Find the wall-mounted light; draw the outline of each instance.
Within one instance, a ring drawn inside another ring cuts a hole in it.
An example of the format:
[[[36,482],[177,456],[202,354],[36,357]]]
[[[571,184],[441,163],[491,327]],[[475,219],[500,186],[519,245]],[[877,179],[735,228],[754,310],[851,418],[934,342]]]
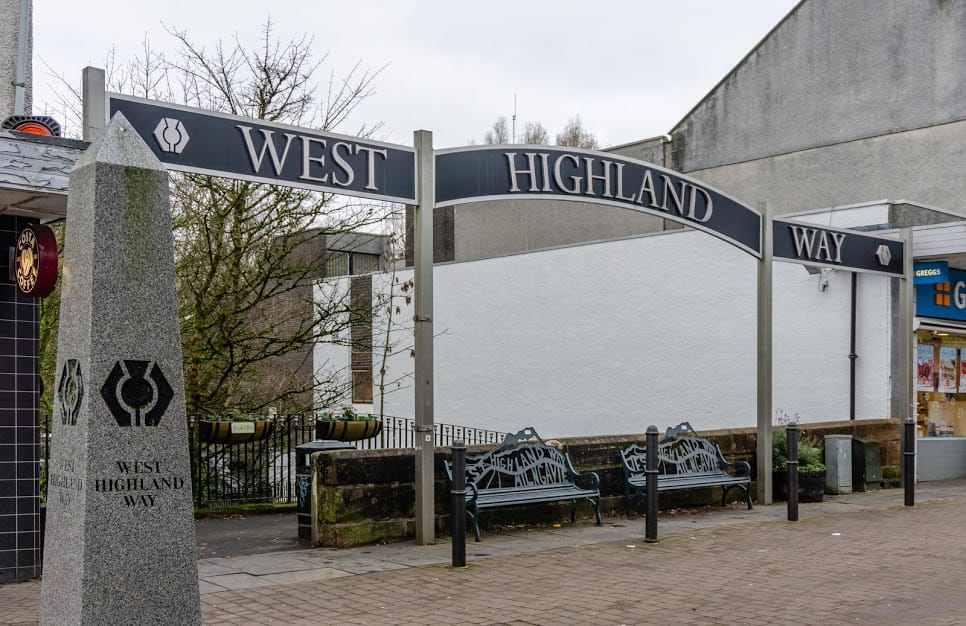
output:
[[[834,270],[827,268],[821,268],[819,275],[819,282],[818,284],[820,292],[825,293],[828,291],[829,285],[829,277]]]
[[[47,116],[19,115],[14,115],[6,118],[0,126],[4,130],[9,130],[44,136],[61,136],[61,126],[54,118]]]

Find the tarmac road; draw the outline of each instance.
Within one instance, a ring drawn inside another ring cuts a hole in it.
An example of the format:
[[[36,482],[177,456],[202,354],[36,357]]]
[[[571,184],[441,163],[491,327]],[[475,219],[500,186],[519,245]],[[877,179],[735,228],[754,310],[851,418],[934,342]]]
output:
[[[219,517],[208,517],[196,520],[196,530],[197,552],[199,559],[240,556],[310,548],[308,542],[300,543],[297,537],[297,515],[294,511],[282,513],[266,513],[248,514],[236,513]]]

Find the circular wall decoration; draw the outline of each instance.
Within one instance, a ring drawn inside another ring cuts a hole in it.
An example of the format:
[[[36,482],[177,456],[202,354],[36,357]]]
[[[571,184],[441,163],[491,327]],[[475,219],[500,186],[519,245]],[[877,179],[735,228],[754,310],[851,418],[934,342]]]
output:
[[[56,238],[49,227],[37,224],[26,227],[20,233],[17,240],[14,260],[16,281],[19,289],[24,295],[41,298],[50,294],[56,281],[58,258]]]

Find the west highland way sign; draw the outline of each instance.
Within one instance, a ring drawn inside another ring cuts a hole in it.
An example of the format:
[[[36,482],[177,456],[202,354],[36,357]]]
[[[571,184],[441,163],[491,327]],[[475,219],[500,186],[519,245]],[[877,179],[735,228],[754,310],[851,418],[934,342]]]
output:
[[[121,112],[160,160],[168,169],[242,179],[402,203],[415,203],[415,153],[413,148],[334,134],[111,93],[108,97],[108,116]]]
[[[903,276],[903,242],[856,231],[833,228],[802,222],[774,219],[772,223],[774,256],[776,260],[853,271],[883,274],[898,277]]]
[[[412,147],[352,137],[117,94],[108,93],[107,116],[121,112],[167,169],[200,173],[409,204],[418,204],[416,189],[416,151]],[[762,258],[762,217],[759,212],[699,181],[661,167],[611,153],[528,145],[453,148],[433,152],[435,203],[436,207],[487,200],[517,198],[551,198],[617,206],[671,219],[716,236],[757,257]],[[902,274],[903,243],[854,231],[775,219],[772,223],[774,257],[779,260],[896,276]]]
[[[489,199],[509,199],[521,197],[561,199],[611,205],[655,215],[680,222],[718,237],[756,256],[761,257],[761,215],[756,211],[696,180],[651,164],[614,154],[555,147],[526,145],[522,146],[471,147],[436,151],[436,206]]]

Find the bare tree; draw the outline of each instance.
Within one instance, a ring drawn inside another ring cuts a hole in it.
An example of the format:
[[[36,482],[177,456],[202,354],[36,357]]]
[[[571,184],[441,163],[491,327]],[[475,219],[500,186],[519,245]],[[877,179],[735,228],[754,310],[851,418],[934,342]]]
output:
[[[506,144],[510,142],[509,133],[507,126],[507,121],[505,116],[500,116],[494,123],[491,129],[487,131],[484,137],[484,144]]]
[[[539,122],[527,122],[525,126],[521,142],[525,144],[537,144],[546,145],[550,143],[549,134],[546,128]]]
[[[340,377],[312,371],[312,347],[316,342],[342,336],[347,325],[372,311],[353,311],[347,294],[335,294],[325,301],[315,302],[313,288],[331,254],[320,241],[376,226],[391,209],[383,203],[347,202],[326,193],[191,174],[172,174],[171,191],[187,405],[189,413],[256,412],[272,405],[291,412],[310,408],[314,398],[339,398],[345,393]],[[258,46],[249,49],[236,38],[230,42],[218,41],[210,50],[196,43],[183,31],[167,30],[178,43],[176,58],[166,59],[146,45],[142,56],[125,65],[114,65],[108,79],[112,89],[151,98],[179,101],[191,106],[329,131],[345,126],[356,107],[373,93],[373,83],[381,70],[370,71],[357,64],[344,77],[329,73],[327,89],[319,89],[317,78],[326,57],[316,60],[312,53],[313,40],[309,35],[282,41],[267,21]],[[285,376],[285,362],[310,371],[308,376]],[[353,130],[357,136],[369,136],[377,127],[362,125]]]
[[[401,329],[395,321],[403,312],[402,305],[408,306],[412,303],[414,281],[412,277],[404,281],[397,274],[397,262],[404,260],[404,256],[400,256],[401,250],[400,239],[392,237],[387,248],[387,261],[386,286],[378,295],[374,308],[379,310],[383,315],[376,330],[381,336],[381,344],[379,348],[379,363],[378,376],[375,387],[378,394],[378,409],[376,413],[382,419],[385,415],[385,396],[391,389],[400,390],[405,382],[410,382],[411,373],[396,376],[388,370],[390,357],[407,352],[413,354],[412,334],[408,332],[399,333]]]
[[[594,150],[599,148],[598,142],[594,134],[584,128],[578,114],[567,123],[562,131],[556,135],[556,145]]]

